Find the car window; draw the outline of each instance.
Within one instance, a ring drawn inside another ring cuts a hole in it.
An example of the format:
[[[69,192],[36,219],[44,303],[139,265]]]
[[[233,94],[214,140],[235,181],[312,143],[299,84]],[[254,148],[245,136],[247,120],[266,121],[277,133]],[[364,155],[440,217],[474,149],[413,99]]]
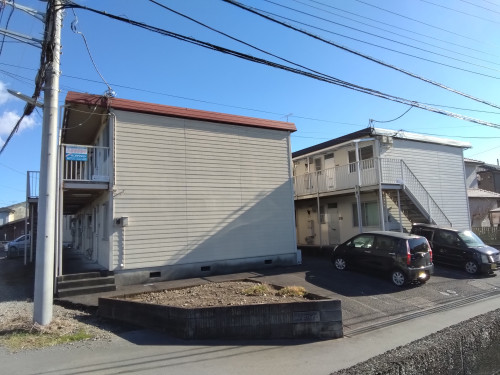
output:
[[[399,245],[400,240],[399,239],[385,236],[377,236],[375,240],[375,247],[380,250],[384,250],[388,252],[393,252],[397,250]]]
[[[409,247],[410,249],[410,253],[413,254],[419,252],[428,252],[429,250],[429,245],[427,239],[423,237],[419,237],[421,238],[412,238],[408,240]]]
[[[431,230],[428,230],[422,229],[419,234],[420,235],[424,237],[429,241],[432,241],[433,233],[435,233]]]
[[[352,245],[357,248],[371,248],[373,245],[374,240],[374,236],[372,235],[368,235],[364,234],[354,238],[351,242]]]
[[[438,242],[442,244],[451,246],[455,246],[457,243],[458,238],[455,233],[442,230],[439,230],[436,236],[436,240],[438,240]]]
[[[471,247],[478,246],[486,246],[482,240],[474,233],[471,231],[466,230],[468,231],[464,231],[458,232],[458,236],[469,246]]]

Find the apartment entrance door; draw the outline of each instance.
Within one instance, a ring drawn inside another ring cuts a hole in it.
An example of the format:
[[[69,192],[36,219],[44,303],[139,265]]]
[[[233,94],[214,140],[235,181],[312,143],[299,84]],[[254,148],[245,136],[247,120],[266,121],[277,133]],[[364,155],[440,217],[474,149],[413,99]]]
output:
[[[335,245],[340,243],[339,217],[338,214],[337,203],[328,203],[328,235],[329,245]]]

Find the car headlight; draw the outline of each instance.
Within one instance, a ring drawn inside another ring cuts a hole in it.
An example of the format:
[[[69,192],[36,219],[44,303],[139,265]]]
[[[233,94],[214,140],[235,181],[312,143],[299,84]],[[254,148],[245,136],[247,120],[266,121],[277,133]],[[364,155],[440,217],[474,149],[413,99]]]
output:
[[[493,259],[492,256],[484,254],[481,254],[481,262],[484,263],[493,263]]]

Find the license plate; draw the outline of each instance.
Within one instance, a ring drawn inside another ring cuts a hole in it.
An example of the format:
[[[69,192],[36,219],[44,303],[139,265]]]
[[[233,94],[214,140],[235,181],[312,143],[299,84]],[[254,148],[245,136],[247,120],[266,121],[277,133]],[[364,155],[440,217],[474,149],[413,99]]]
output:
[[[426,272],[421,272],[418,274],[418,278],[420,279],[424,279],[428,277],[427,276]]]
[[[497,270],[497,265],[498,264],[495,263],[491,264],[491,269],[495,270],[496,268]]]

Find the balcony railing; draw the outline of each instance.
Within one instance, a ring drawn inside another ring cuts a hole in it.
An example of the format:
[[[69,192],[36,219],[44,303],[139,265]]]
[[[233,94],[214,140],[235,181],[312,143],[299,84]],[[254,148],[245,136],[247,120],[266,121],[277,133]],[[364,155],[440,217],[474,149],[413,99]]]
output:
[[[62,145],[63,150],[62,155],[63,159],[62,164],[62,179],[65,181],[109,182],[110,178],[110,152],[109,147],[74,145]]]
[[[38,171],[28,171],[27,174],[27,187],[26,192],[28,201],[29,199],[38,198],[39,196],[39,186],[40,172]]]
[[[351,163],[347,165],[326,169],[297,176],[294,177],[295,196],[299,196],[343,190],[353,188],[357,185],[362,186],[378,185],[378,166],[377,159],[367,159],[359,162],[359,172],[357,163]]]
[[[365,160],[359,162],[359,168],[357,163],[351,163],[347,165],[341,166],[300,175],[294,177],[294,188],[296,197],[332,192],[354,188],[357,186],[375,186],[381,183],[399,185],[404,189],[407,195],[411,197],[415,204],[419,205],[421,209],[427,213],[428,217],[438,223],[442,224],[451,225],[449,220],[425,188],[402,159],[373,158]]]

